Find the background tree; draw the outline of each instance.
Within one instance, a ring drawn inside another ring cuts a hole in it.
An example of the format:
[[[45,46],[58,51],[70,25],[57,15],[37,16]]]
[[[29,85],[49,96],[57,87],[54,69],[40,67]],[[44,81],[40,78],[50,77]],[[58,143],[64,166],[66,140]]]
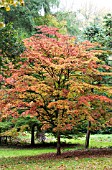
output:
[[[22,0],[15,0],[17,1],[11,0],[1,0],[0,3],[0,7],[6,7],[7,9],[7,6],[14,5],[14,6],[18,4],[18,3],[23,5],[24,3],[24,1]]]
[[[11,10],[7,12],[5,9],[3,9],[0,11],[2,19],[2,21],[3,19],[5,24],[10,23],[10,22],[13,23],[14,29],[18,30],[19,36],[21,36],[23,39],[30,36],[35,33],[35,27],[37,23],[34,22],[38,20],[38,18],[39,18],[43,15],[42,11],[44,10],[42,9],[46,10],[45,15],[50,14],[51,12],[51,8],[52,8],[58,5],[58,0],[40,0],[35,0],[29,1],[31,0],[25,0],[25,5],[21,7],[22,6],[17,6],[16,8],[12,6],[11,5]],[[48,8],[49,10],[47,13]]]
[[[22,131],[26,131],[30,133],[31,135],[31,146],[34,146],[35,144],[35,128],[37,133],[38,131],[38,133],[41,132],[41,125],[39,121],[38,121],[36,117],[32,117],[32,119],[30,116],[24,117],[21,116],[20,118],[16,119],[13,118],[13,122],[15,122],[14,125],[18,130],[18,132],[21,132],[21,128],[24,130]]]
[[[66,21],[62,20],[60,20],[55,16],[51,15],[47,15],[45,16],[41,16],[37,18],[35,18],[35,21],[36,25],[45,25],[51,27],[55,27],[59,29],[59,32],[63,34],[67,34],[67,31],[68,33],[66,26],[67,28],[67,24]]]
[[[43,10],[44,10],[44,15],[50,14],[51,13],[51,9],[55,6],[58,6],[59,4],[59,0],[42,0],[41,2]]]
[[[3,8],[5,8],[6,11],[10,11],[10,6],[16,6],[19,5],[17,4],[24,5],[24,0],[15,0],[17,1],[13,0],[1,0],[0,3],[0,10]],[[0,28],[4,27],[6,25],[2,22],[0,22]]]
[[[62,11],[58,11],[60,12],[56,12],[54,15],[60,23],[62,21],[66,22],[66,28],[69,35],[75,36],[79,35],[80,29],[79,31],[80,22],[77,16],[77,12],[71,12],[67,11],[69,12]]]
[[[21,39],[20,37],[19,39],[18,32],[13,28],[12,24],[7,24],[5,27],[0,30],[0,88],[3,81],[4,77],[10,76],[6,73],[10,68],[9,64],[11,61],[14,65],[15,62],[15,67],[19,67],[16,65],[18,65],[18,61],[20,61],[20,57],[19,57],[21,53],[25,50],[25,47]]]
[[[84,32],[85,36],[85,38],[91,41],[92,42],[99,42],[102,46],[103,47],[107,50],[111,49],[112,47],[111,37],[112,33],[112,27],[111,29],[112,22],[111,20],[112,16],[111,14],[107,14],[103,19],[102,23],[99,24],[95,23],[97,24],[92,24],[91,22],[91,25],[87,27],[86,28]]]
[[[4,28],[0,30],[0,45],[1,53],[4,58],[5,60],[5,58],[9,58],[9,60],[13,60],[21,54],[24,50],[25,49],[24,44],[23,44],[21,39],[19,38],[18,33],[15,29],[14,31],[13,25],[10,23],[11,24],[6,24],[8,25]]]

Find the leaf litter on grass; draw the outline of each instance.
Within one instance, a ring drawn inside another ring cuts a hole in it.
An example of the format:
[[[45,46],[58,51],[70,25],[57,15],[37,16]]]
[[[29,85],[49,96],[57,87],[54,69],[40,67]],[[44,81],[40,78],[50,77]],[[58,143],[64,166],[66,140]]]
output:
[[[54,153],[49,153],[35,156],[19,157],[8,158],[0,159],[1,163],[1,170],[43,170],[112,170],[112,156],[111,158],[112,153],[112,149],[92,149],[88,150],[84,150],[72,151],[62,153],[62,155],[58,156]],[[102,161],[106,159],[108,161]]]

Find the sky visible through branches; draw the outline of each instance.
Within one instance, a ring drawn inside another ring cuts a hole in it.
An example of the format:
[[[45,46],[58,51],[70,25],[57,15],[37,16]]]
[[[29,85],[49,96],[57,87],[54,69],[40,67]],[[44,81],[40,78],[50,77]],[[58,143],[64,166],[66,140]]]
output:
[[[100,9],[108,10],[112,11],[112,0],[60,0],[61,4],[60,2],[60,8],[68,10],[73,10],[74,11],[81,8],[82,6],[86,5],[90,5],[90,4],[94,6],[95,8]]]

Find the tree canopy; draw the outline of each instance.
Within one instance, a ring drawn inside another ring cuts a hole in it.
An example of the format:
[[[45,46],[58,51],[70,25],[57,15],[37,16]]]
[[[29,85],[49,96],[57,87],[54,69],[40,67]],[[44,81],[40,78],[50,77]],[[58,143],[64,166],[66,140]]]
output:
[[[24,4],[24,0],[1,0],[0,3],[0,8],[5,7],[8,12],[10,9],[10,5],[11,5],[15,6],[19,4],[23,5]]]

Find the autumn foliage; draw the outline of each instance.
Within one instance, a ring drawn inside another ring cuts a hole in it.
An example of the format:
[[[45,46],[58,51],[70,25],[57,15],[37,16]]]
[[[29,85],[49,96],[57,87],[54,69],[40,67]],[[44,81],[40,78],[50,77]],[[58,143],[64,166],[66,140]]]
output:
[[[45,26],[38,26],[37,29],[37,34],[31,37],[24,40],[24,43],[26,47],[26,51],[21,55],[22,62],[18,63],[19,69],[15,68],[13,64],[9,63],[10,69],[10,76],[5,79],[2,89],[0,92],[0,100],[1,119],[11,116],[18,118],[18,117],[30,115],[31,117],[36,116],[38,120],[42,123],[42,129],[46,130],[49,129],[58,134],[58,143],[59,141],[59,134],[64,131],[70,130],[75,126],[82,120],[86,120],[90,121],[94,123],[99,119],[106,119],[109,125],[110,121],[110,114],[107,114],[107,110],[112,102],[112,100],[107,97],[106,96],[111,96],[112,92],[112,88],[103,85],[99,85],[99,83],[102,79],[102,76],[111,75],[111,73],[100,72],[101,68],[106,68],[96,56],[102,52],[93,49],[99,44],[93,44],[88,41],[83,42],[75,44],[75,37],[71,37],[66,35],[62,35],[59,33],[57,28],[49,28]],[[106,95],[104,97],[102,94],[104,91]],[[112,67],[107,67],[108,71]],[[20,109],[22,112],[20,115]]]

